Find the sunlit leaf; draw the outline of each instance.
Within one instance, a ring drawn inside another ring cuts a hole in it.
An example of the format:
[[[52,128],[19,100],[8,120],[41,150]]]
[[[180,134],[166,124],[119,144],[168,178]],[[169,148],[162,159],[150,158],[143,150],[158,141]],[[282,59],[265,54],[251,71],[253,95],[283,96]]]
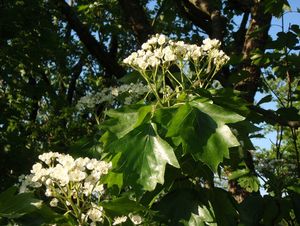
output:
[[[179,167],[179,164],[177,160],[172,147],[156,133],[156,124],[152,123],[146,123],[136,128],[120,139],[112,143],[109,148],[112,152],[122,152],[118,165],[120,166],[119,170],[123,171],[124,178],[125,182],[133,184],[141,184],[145,190],[153,190],[157,183],[164,184],[164,177],[165,167],[167,163],[175,167]]]
[[[183,150],[187,153],[191,153],[194,158],[202,161],[209,166],[212,170],[216,171],[217,167],[224,157],[229,157],[229,147],[239,146],[239,143],[229,128],[225,123],[231,123],[239,121],[244,118],[235,113],[230,114],[218,106],[213,106],[209,103],[192,102],[193,106],[189,104],[182,105],[178,110],[172,119],[168,128],[167,137],[173,137],[180,136],[182,140]]]
[[[113,133],[119,138],[123,137],[126,134],[141,124],[149,112],[151,112],[152,106],[150,105],[145,106],[141,105],[135,105],[131,106],[126,106],[122,108],[115,110],[111,110],[107,112],[107,115],[111,118],[102,124],[102,128],[106,129]]]

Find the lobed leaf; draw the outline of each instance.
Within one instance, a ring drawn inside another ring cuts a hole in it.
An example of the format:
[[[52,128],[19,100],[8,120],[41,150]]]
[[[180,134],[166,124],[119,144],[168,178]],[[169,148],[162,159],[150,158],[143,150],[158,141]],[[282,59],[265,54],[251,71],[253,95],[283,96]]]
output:
[[[119,140],[117,140],[110,145],[109,149],[114,152],[122,152],[118,165],[120,171],[123,171],[125,183],[142,185],[145,190],[154,190],[157,183],[164,184],[164,177],[165,167],[167,163],[175,167],[180,167],[172,147],[168,143],[159,136],[156,130],[156,124],[152,123],[145,123],[134,129]]]

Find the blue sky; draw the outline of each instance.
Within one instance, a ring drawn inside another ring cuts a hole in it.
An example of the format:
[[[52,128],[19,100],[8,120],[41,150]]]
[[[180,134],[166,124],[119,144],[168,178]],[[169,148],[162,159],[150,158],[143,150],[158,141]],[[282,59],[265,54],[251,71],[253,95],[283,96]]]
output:
[[[271,25],[272,23],[272,25],[270,29],[270,34],[274,40],[275,39],[277,38],[276,34],[279,32],[283,31],[287,32],[291,24],[298,24],[300,27],[300,12],[297,12],[297,9],[300,9],[300,0],[290,0],[289,2],[291,7],[291,11],[284,14],[283,21],[281,18],[277,19],[278,18],[273,18]],[[267,134],[265,138],[255,139],[251,139],[254,144],[254,145],[260,148],[265,148],[269,149],[273,141],[275,144],[276,138],[276,133],[274,132],[272,133]],[[266,109],[276,109],[276,103],[274,102],[270,102],[270,103],[263,104],[260,106]],[[256,97],[256,101],[260,100],[262,97],[266,95],[266,94],[257,93]],[[283,29],[282,27],[283,24]]]

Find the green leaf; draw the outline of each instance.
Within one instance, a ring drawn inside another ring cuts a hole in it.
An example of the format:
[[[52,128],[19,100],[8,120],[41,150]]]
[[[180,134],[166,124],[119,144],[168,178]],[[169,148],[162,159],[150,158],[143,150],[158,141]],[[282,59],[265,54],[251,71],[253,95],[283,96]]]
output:
[[[250,105],[241,97],[241,93],[239,91],[233,90],[229,88],[222,88],[224,89],[216,90],[215,90],[210,91],[214,94],[213,99],[214,103],[225,108],[243,115],[247,115],[249,112],[249,110],[247,106]],[[234,76],[237,77],[239,76]]]
[[[234,201],[229,193],[222,189],[218,188],[215,188],[211,190],[208,190],[209,200],[210,203],[212,208],[211,207],[210,213],[214,213],[215,219],[218,226],[233,226],[237,225],[237,215],[236,210],[234,206]]]
[[[279,222],[277,221],[280,216],[280,206],[278,202],[273,197],[269,196],[265,196],[263,197],[264,201],[264,206],[263,221],[264,225],[269,226],[275,225],[274,224],[275,222]]]
[[[191,105],[197,108],[202,112],[208,115],[212,118],[220,125],[226,124],[229,123],[235,123],[241,121],[245,119],[244,117],[232,111],[226,109],[222,107],[207,101],[204,101],[200,99],[197,99],[190,102]]]
[[[260,225],[259,224],[259,223],[263,215],[264,207],[264,205],[262,197],[259,195],[250,195],[252,196],[248,196],[241,204],[239,204],[238,208],[240,216],[241,225],[248,226]]]
[[[102,128],[106,129],[113,133],[114,134],[119,138],[123,137],[126,134],[141,124],[148,114],[152,110],[152,106],[150,105],[147,106],[143,105],[135,105],[131,106],[125,106],[122,108],[115,110],[111,110],[107,112],[107,115],[111,118],[102,124]]]
[[[215,172],[220,162],[222,162],[224,157],[229,157],[229,148],[240,145],[228,126],[224,125],[227,122],[236,122],[244,118],[234,113],[230,113],[217,106],[210,106],[213,104],[207,103],[203,103],[193,102],[194,107],[187,103],[179,108],[171,121],[166,136],[169,137],[181,136],[183,149],[185,153],[191,153],[194,158],[203,162],[209,166]],[[229,115],[221,115],[225,113]]]
[[[157,183],[164,184],[164,175],[166,163],[179,168],[179,164],[173,151],[173,148],[164,140],[159,136],[156,130],[156,124],[152,123],[146,123],[136,128],[120,139],[112,143],[109,147],[110,150],[114,152],[122,152],[118,165],[120,171],[123,171],[124,181],[131,185],[136,183],[142,185],[145,190],[153,190]]]
[[[289,194],[290,196],[292,201],[293,207],[297,222],[300,224],[300,194],[295,192],[291,190],[290,189]]]
[[[191,217],[188,222],[184,222],[184,225],[187,226],[206,226],[205,221],[204,223],[203,218],[198,215],[192,213],[191,216]],[[203,217],[207,218],[206,216]]]
[[[107,184],[107,185],[109,188],[113,186],[114,185],[116,185],[119,189],[120,190],[121,190],[123,183],[123,174],[121,173],[109,172],[108,174],[104,176],[103,183]]]
[[[233,180],[242,176],[246,175],[251,171],[248,169],[242,169],[234,171],[233,171],[229,177],[228,178],[229,180]]]
[[[252,192],[257,192],[259,190],[260,184],[258,178],[255,176],[242,176],[244,177],[240,177],[238,180],[239,185],[243,188],[247,190],[245,191]]]
[[[79,11],[84,11],[88,9],[89,8],[89,4],[85,5],[82,5],[78,6],[78,11],[81,12]]]
[[[261,98],[257,104],[258,105],[262,105],[260,104],[266,103],[272,101],[272,95],[271,94],[269,95],[264,96],[262,99]]]
[[[197,191],[193,189],[178,189],[171,192],[161,199],[157,204],[157,208],[163,216],[163,220],[168,222],[168,225],[182,225],[177,222],[187,222],[186,225],[204,225],[233,226],[237,225],[237,215],[235,207],[234,209],[233,201],[228,192],[217,188],[212,189],[201,189]],[[181,207],[179,208],[174,208],[174,206]]]
[[[106,175],[104,175],[102,180],[100,181],[104,184],[108,184],[107,185],[108,188],[112,188],[113,186],[117,186],[119,192],[120,191],[121,191],[123,184],[123,173],[121,172],[117,172],[111,171]],[[112,157],[108,155],[110,157],[107,159],[106,160],[111,162],[112,163],[112,167],[114,170],[117,166],[117,164],[121,156],[121,153],[118,153]]]
[[[294,120],[296,121],[300,119],[300,115],[298,114],[299,110],[297,108],[293,107],[286,108],[282,107],[283,108],[280,108],[276,111],[278,115],[279,114],[281,117],[288,118],[290,120]]]
[[[33,212],[37,210],[39,205],[41,205],[42,201],[34,197],[33,193],[26,193],[16,194],[16,193],[18,189],[17,187],[12,187],[0,194],[0,217],[13,218],[18,218],[26,214]]]
[[[193,189],[189,189],[185,188],[186,189],[178,189],[168,193],[154,205],[154,210],[158,210],[162,217],[163,218],[159,220],[163,223],[165,223],[168,225],[176,226],[183,225],[178,221],[183,220],[189,220],[192,212],[196,212],[199,202],[199,192]],[[202,195],[205,196],[205,193]]]
[[[141,205],[137,202],[129,199],[130,198],[125,197],[121,197],[119,198],[113,199],[108,201],[108,200],[101,202],[101,206],[106,210],[104,211],[109,211],[109,212],[114,214],[115,215],[126,215],[132,212],[144,211],[146,208]]]
[[[142,76],[138,71],[133,71],[131,72],[130,72],[125,75],[121,78],[119,80],[120,82],[125,84],[136,83],[139,81],[141,81],[146,82]]]
[[[194,178],[198,177],[202,178],[206,181],[212,182],[210,183],[213,184],[214,176],[214,174],[213,173],[207,165],[201,162],[197,161],[196,161],[189,155],[185,155],[181,160],[181,169],[183,173],[189,175],[189,177]]]
[[[99,158],[101,157],[102,149],[101,149],[99,141],[94,137],[93,136],[89,137],[85,136],[75,142],[74,144],[70,145],[68,152],[70,154],[74,157],[81,157],[83,156],[91,158]]]

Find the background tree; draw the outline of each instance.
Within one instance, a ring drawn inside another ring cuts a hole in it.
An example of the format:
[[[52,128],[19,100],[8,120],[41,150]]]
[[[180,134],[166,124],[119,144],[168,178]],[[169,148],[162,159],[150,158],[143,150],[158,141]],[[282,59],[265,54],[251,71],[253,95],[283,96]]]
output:
[[[133,51],[138,49],[152,34],[161,33],[178,40],[200,45],[205,37],[215,38],[221,41],[221,47],[232,59],[216,76],[225,91],[213,100],[241,114],[253,123],[266,123],[272,131],[274,127],[278,132],[278,139],[271,151],[255,152],[251,143],[245,143],[242,149],[236,151],[239,155],[235,164],[231,163],[223,166],[226,178],[229,179],[229,190],[238,202],[242,202],[247,196],[251,197],[239,208],[250,208],[252,202],[258,203],[262,207],[270,202],[276,206],[279,214],[270,217],[273,225],[284,218],[288,225],[295,225],[300,216],[295,212],[289,217],[280,212],[280,205],[288,193],[294,209],[299,209],[299,181],[300,170],[299,149],[299,131],[300,119],[298,111],[299,107],[299,24],[290,25],[288,31],[279,32],[276,39],[272,39],[269,33],[273,17],[283,17],[285,12],[289,10],[289,3],[284,0],[213,1],[201,0],[159,0],[155,1],[141,0],[105,0],[92,2],[84,0],[71,1],[55,0],[46,1],[21,0],[13,2],[5,1],[0,2],[0,61],[1,67],[0,88],[0,173],[1,177],[0,190],[4,190],[16,182],[19,175],[28,171],[39,154],[52,150],[61,152],[92,156],[98,154],[100,133],[99,126],[105,118],[106,103],[96,102],[92,108],[79,111],[76,105],[81,97],[103,91],[110,86],[117,86],[129,76],[122,60]],[[279,109],[265,110],[259,105],[272,99],[269,95],[255,104],[253,99],[258,90],[272,95],[279,104]],[[276,199],[257,199],[257,176],[261,176],[266,182],[269,194],[275,193]],[[236,134],[242,138],[258,131],[250,125],[245,134]],[[258,208],[258,217],[255,222],[259,222],[262,216],[268,215]],[[273,165],[272,161],[283,162],[287,165],[283,170],[281,165]],[[207,187],[213,187],[213,183],[206,179]],[[250,225],[251,213],[246,221]],[[239,109],[235,103],[240,103]]]

